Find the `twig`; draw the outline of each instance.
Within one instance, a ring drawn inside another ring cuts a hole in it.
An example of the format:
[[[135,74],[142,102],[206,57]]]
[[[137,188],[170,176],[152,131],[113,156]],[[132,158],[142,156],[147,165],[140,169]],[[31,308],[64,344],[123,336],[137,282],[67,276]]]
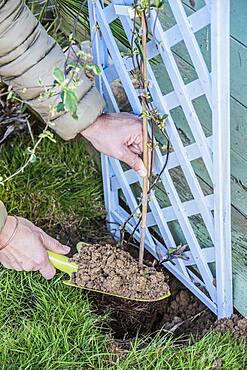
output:
[[[40,143],[42,142],[43,138],[44,137],[39,137],[39,138],[36,143],[33,147],[32,149],[32,153],[24,164],[15,172],[0,182],[3,184],[7,182],[13,178],[14,177],[21,173],[23,173],[26,168],[31,163],[32,163],[33,156]],[[49,127],[49,123],[47,123],[43,131],[43,133],[47,131]]]

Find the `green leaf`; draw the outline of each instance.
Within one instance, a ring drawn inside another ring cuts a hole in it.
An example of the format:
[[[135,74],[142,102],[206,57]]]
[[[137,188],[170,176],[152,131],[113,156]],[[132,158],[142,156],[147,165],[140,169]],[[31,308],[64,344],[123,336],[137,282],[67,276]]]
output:
[[[87,64],[86,67],[91,70],[92,70],[95,75],[100,75],[102,72],[100,67],[96,64]]]
[[[56,140],[54,138],[54,134],[48,130],[47,130],[43,132],[38,136],[43,139],[46,138],[55,143],[56,143]]]
[[[59,102],[56,107],[56,110],[58,113],[64,111],[65,109],[63,102]]]
[[[169,247],[168,252],[169,255],[175,252],[176,250],[176,248],[170,248]]]
[[[155,9],[159,9],[164,5],[164,1],[162,0],[154,0],[152,1],[151,1],[150,6],[153,10],[153,8]]]
[[[65,107],[65,110],[73,115],[74,114],[76,114],[78,106],[78,100],[77,96],[75,92],[70,90],[65,90],[64,93],[64,98],[63,102]]]
[[[53,76],[56,82],[60,83],[60,84],[64,82],[65,78],[64,73],[59,67],[55,67],[53,70]]]
[[[84,244],[83,242],[78,242],[76,245],[76,249],[79,254],[82,248],[83,248]]]
[[[76,67],[80,67],[82,66],[74,61],[70,61],[72,62],[67,63],[66,68],[68,72],[76,68]]]
[[[33,149],[31,147],[27,147],[24,153],[26,155],[34,154],[33,153]]]
[[[88,247],[91,245],[85,242],[81,241],[82,242],[78,242],[76,245],[76,249],[79,254],[81,250],[83,247]]]
[[[79,116],[75,113],[73,113],[72,116],[75,120],[78,120],[79,118]]]
[[[30,163],[34,163],[35,162],[37,158],[35,154],[33,152],[30,157],[30,161],[29,159]]]

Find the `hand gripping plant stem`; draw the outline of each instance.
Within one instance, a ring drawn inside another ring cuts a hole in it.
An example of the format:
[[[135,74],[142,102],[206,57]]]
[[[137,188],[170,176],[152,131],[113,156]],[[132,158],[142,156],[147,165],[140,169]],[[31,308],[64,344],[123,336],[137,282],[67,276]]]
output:
[[[142,40],[142,75],[143,81],[142,104],[143,130],[143,161],[145,166],[147,170],[147,174],[143,180],[142,208],[141,229],[141,235],[139,253],[139,263],[140,267],[143,265],[144,251],[146,231],[146,223],[148,203],[149,174],[148,135],[148,124],[146,103],[145,99],[147,92],[147,31],[147,26],[146,22],[145,9],[143,9],[141,13]]]

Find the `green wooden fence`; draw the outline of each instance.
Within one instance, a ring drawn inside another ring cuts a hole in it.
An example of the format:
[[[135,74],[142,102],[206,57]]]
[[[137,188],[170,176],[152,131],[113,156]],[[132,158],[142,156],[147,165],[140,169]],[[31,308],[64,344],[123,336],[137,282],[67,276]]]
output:
[[[247,18],[247,0],[241,0],[235,1],[231,0],[231,153],[232,207],[232,225],[233,259],[234,299],[234,305],[243,315],[247,315],[247,293],[246,289],[247,283],[247,34],[246,30]],[[186,83],[195,79],[196,73],[185,46],[183,42],[179,42],[173,49],[179,68]],[[205,98],[198,98],[193,102],[207,136],[211,133],[211,115],[210,110]],[[180,108],[176,108],[173,112],[173,117],[178,128],[183,141],[189,144],[193,142],[193,136],[186,121],[185,117]],[[208,29],[205,28],[196,34],[197,39],[209,68],[210,52],[210,34]],[[203,185],[204,192],[210,192],[210,181],[207,176],[204,167],[200,161],[196,161],[193,165],[200,180]],[[164,71],[159,64],[156,68],[156,74],[160,82],[164,93],[172,91],[171,83],[165,69]],[[207,233],[203,224],[200,219],[195,218],[193,223],[201,243],[206,245],[209,243]],[[168,28],[176,23],[167,2],[162,14],[162,20],[163,26]],[[183,0],[188,16],[205,4],[202,0],[196,0],[195,8],[193,8],[188,0]],[[177,183],[185,199],[190,199],[191,197],[187,190],[186,184],[181,183],[179,173],[175,171],[173,176],[178,178]],[[177,228],[178,240],[179,238],[179,229],[175,223],[173,228]]]

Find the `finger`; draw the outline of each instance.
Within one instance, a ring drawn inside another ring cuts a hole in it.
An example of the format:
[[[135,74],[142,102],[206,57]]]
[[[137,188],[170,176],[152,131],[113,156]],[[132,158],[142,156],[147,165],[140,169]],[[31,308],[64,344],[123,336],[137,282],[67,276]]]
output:
[[[134,153],[127,147],[126,147],[123,152],[121,160],[123,161],[136,171],[141,177],[145,177],[147,174],[147,169],[146,169],[142,160],[138,155]]]
[[[22,270],[28,272],[34,271],[38,271],[39,269],[39,265],[34,264],[27,261],[23,262],[20,262],[21,266],[22,266]]]
[[[143,139],[142,135],[140,136],[139,134],[135,139],[133,143],[134,145],[138,146],[138,147],[142,153],[143,151]]]
[[[2,256],[1,257],[0,262],[5,268],[17,271],[21,271],[23,270],[19,268],[19,266],[14,263],[9,261],[8,259]]]
[[[9,245],[2,251],[2,255],[9,261],[11,265],[15,266],[15,268],[14,269],[18,271],[23,271],[23,268],[20,262],[16,257],[12,250],[11,245]]]
[[[1,263],[3,267],[7,269],[11,269],[12,270],[13,269],[11,265],[5,261],[3,260],[2,259]]]
[[[41,232],[40,235],[41,240],[44,246],[47,250],[50,250],[56,252],[56,253],[65,254],[69,253],[70,249],[70,247],[63,245],[60,242],[43,232]]]
[[[19,263],[17,262],[15,258],[14,258],[9,254],[7,255],[6,256],[2,250],[1,254],[0,261],[3,265],[4,267],[16,270],[17,271],[23,271],[23,270]]]
[[[142,152],[139,146],[135,144],[133,144],[127,147],[134,153],[138,155],[140,155]]]
[[[143,140],[142,133],[141,134],[130,134],[128,137],[127,141],[125,142],[126,146],[132,146],[132,145],[138,148],[142,153],[143,149]],[[141,127],[140,125],[141,133],[142,131],[142,125]]]
[[[33,231],[37,233],[41,233],[46,234],[42,229],[34,224],[30,221],[24,218],[20,217],[18,217],[18,218],[21,223],[29,228]]]
[[[39,270],[40,274],[47,280],[48,280],[52,279],[55,275],[56,273],[56,269],[48,262],[46,265]]]
[[[69,253],[70,249],[70,247],[63,245],[55,239],[46,234],[42,229],[36,226],[28,220],[24,219],[25,218],[20,218],[22,223],[30,228],[34,231],[39,234],[40,239],[45,248],[52,251],[57,252],[55,253],[65,254]],[[35,270],[33,269],[33,271],[37,271]]]

